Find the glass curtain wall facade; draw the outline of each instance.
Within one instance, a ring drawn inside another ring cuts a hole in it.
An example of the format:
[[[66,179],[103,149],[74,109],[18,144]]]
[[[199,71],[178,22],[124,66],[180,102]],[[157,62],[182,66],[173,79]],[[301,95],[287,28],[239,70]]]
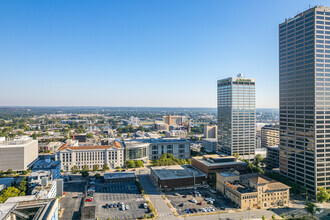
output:
[[[321,6],[317,6],[297,15],[293,19],[288,19],[283,23],[279,25],[279,64],[280,98],[280,172],[300,185],[305,187],[308,193],[315,196],[319,187],[330,188],[330,73],[330,8]]]
[[[229,155],[233,155],[237,153],[242,157],[248,159],[253,159],[255,151],[256,142],[255,123],[255,116],[256,112],[255,103],[255,80],[251,79],[236,77],[238,78],[232,77],[218,81],[218,138],[219,150],[224,153]]]

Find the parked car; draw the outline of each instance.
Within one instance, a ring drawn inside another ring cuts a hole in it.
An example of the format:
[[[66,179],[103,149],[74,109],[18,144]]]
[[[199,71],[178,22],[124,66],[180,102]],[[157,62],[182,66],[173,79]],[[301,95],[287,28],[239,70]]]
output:
[[[210,189],[211,194],[212,193],[216,193],[216,191],[212,189]]]
[[[125,209],[125,205],[121,205],[121,210],[124,211]]]
[[[174,195],[179,196],[180,196],[180,194],[176,192]]]
[[[147,203],[144,203],[143,206],[146,210],[148,207]]]
[[[197,204],[202,205],[203,205],[203,202],[200,202]]]
[[[127,210],[129,210],[129,205],[126,205],[125,208]]]
[[[117,204],[115,202],[113,205],[114,208],[117,208]]]
[[[191,201],[192,203],[196,203],[198,202],[194,199],[190,199],[189,201]]]
[[[88,202],[92,202],[93,200],[93,198],[89,198],[84,201]]]
[[[113,208],[113,204],[111,202],[110,207],[111,208]]]

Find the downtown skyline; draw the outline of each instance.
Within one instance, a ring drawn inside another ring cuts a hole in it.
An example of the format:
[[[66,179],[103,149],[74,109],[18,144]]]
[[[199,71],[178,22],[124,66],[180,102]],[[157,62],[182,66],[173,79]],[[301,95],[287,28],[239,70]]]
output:
[[[217,80],[228,77],[234,77],[239,73],[243,73],[245,77],[256,79],[256,108],[278,108],[278,24],[290,15],[297,14],[297,10],[302,11],[319,4],[325,5],[327,1],[278,1],[274,2],[254,1],[210,1],[205,4],[199,1],[171,1],[161,2],[141,1],[137,2],[103,1],[94,4],[89,1],[54,2],[30,1],[1,1],[0,6],[0,27],[6,31],[0,38],[3,43],[0,47],[0,76],[3,81],[0,91],[0,106],[96,106],[173,107],[207,107],[216,108],[216,100]]]

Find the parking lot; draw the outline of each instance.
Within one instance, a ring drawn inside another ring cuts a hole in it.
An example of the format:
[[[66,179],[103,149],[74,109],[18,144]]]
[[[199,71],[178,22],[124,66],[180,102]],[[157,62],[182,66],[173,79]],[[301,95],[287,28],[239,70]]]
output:
[[[148,214],[148,209],[143,208],[143,203],[145,203],[145,199],[143,197],[140,193],[134,181],[127,182],[107,183],[95,183],[95,191],[92,202],[86,202],[90,205],[96,205],[96,218],[106,219],[110,217],[112,219],[136,219],[145,215],[143,214]],[[126,210],[122,210],[121,203],[124,204]],[[127,206],[128,210],[126,208]]]
[[[179,215],[194,213],[201,213],[221,211],[227,210],[233,208],[235,208],[231,201],[224,198],[218,193],[212,192],[210,190],[203,187],[199,187],[194,189],[186,189],[176,190],[173,192],[167,192],[166,196],[170,201],[173,206],[177,209]],[[197,191],[198,192],[197,196],[193,191]]]

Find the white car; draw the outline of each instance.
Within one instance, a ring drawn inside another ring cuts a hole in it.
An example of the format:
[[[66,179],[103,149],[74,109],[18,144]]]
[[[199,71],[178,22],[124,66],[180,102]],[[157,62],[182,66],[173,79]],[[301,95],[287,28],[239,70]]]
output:
[[[180,194],[176,192],[174,195],[179,196],[180,196]]]
[[[191,199],[189,200],[193,203],[197,203],[198,202],[194,199]]]
[[[143,205],[146,210],[148,207],[147,203],[144,203]]]
[[[121,205],[122,212],[123,211],[125,210],[125,205]]]
[[[216,193],[216,191],[212,189],[209,191],[212,193]]]
[[[207,212],[205,208],[200,209],[203,211],[201,212]]]
[[[125,208],[127,210],[129,210],[129,205],[126,205]]]

